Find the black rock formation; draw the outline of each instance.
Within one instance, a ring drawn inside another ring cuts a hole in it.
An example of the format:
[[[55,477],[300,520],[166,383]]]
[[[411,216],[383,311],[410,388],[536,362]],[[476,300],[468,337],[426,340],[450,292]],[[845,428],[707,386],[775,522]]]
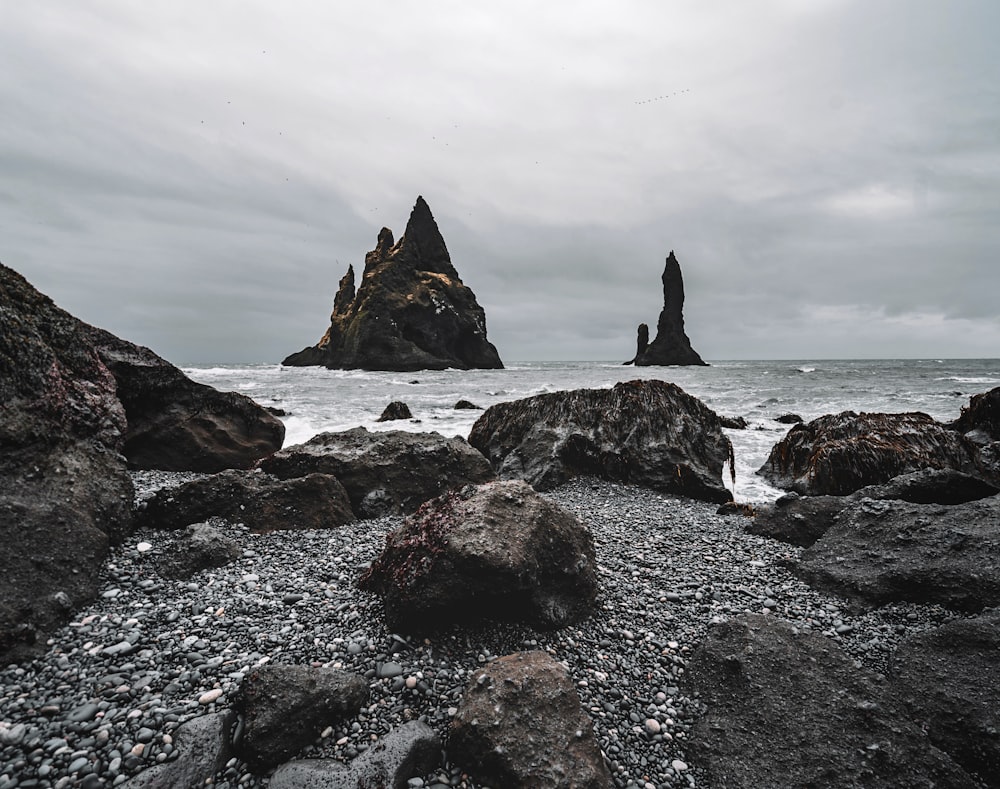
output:
[[[395,244],[390,229],[382,228],[375,249],[367,254],[364,273],[356,291],[352,266],[340,281],[329,327],[319,343],[287,357],[282,363],[291,366],[321,365],[329,368],[404,371],[424,369],[499,369],[504,367],[494,346],[487,340],[485,314],[472,291],[462,282],[451,261],[445,242],[425,200],[418,196],[402,238]]]
[[[638,366],[665,365],[707,365],[693,348],[684,330],[683,312],[684,294],[683,283],[680,266],[672,250],[667,259],[662,277],[664,296],[664,306],[658,320],[656,338],[647,346],[644,342],[648,340],[648,327],[644,324],[640,324],[638,331],[637,353],[632,362]]]

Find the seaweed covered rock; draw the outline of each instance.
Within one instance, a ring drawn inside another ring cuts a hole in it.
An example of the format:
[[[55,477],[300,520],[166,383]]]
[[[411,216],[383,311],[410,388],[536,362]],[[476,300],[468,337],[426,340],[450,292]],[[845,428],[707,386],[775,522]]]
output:
[[[638,380],[617,384],[610,389],[584,389],[551,393],[495,405],[486,410],[473,427],[468,441],[486,456],[502,478],[522,478],[539,490],[549,490],[579,475],[591,475],[718,503],[729,501],[733,497],[721,480],[725,463],[732,469],[733,448],[716,413],[672,383],[653,380]]]
[[[994,441],[1000,440],[1000,386],[987,392],[974,395],[967,406],[963,407],[958,419],[951,423],[950,427],[964,434],[977,433],[987,440]]]
[[[341,281],[328,328],[318,344],[288,356],[282,364],[293,366],[323,365],[329,368],[407,371],[423,369],[498,369],[504,367],[494,346],[487,340],[485,314],[471,289],[463,283],[451,261],[445,242],[425,200],[418,196],[402,238],[395,244],[391,230],[382,228],[375,249],[367,254],[361,283],[355,292],[353,267]]]
[[[884,693],[882,683],[823,635],[804,632],[771,616],[745,615],[712,626],[690,660],[681,685],[689,693],[698,694],[707,707],[690,734],[688,748],[707,772],[710,785],[736,789],[766,787],[880,787],[884,789],[971,789],[978,784],[946,754],[935,748],[918,726],[908,720],[904,710]]]
[[[595,554],[591,532],[570,513],[547,501],[522,481],[508,481],[468,487],[426,503],[397,530],[387,535],[385,548],[359,580],[360,587],[383,596],[387,625],[392,629],[414,632],[434,630],[452,623],[496,619],[526,622],[541,627],[560,627],[590,615],[598,589]]]
[[[449,756],[480,782],[498,787],[564,787],[568,789],[610,789],[613,783],[595,736],[592,722],[582,707],[573,682],[566,668],[544,651],[514,653],[494,660],[473,674],[451,725]]]
[[[484,457],[460,437],[446,438],[437,433],[416,433],[405,431],[370,431],[361,427],[346,431],[319,434],[308,441],[282,450],[260,463],[263,470],[281,479],[289,479],[313,473],[334,475],[346,489],[354,513],[363,518],[413,512],[419,505],[449,490],[495,479],[495,474]]]
[[[883,483],[901,474],[926,469],[952,469],[977,476],[981,470],[976,447],[969,440],[923,413],[881,414],[846,412],[824,416],[810,422],[796,425],[772,449],[767,461],[757,472],[775,486],[807,495],[845,495],[866,486]]]

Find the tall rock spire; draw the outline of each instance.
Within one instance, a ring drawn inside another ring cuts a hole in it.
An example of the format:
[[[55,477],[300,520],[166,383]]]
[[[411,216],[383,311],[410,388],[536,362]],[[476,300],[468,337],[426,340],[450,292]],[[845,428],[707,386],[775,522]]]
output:
[[[693,349],[684,329],[683,309],[684,299],[684,288],[680,267],[672,249],[666,261],[662,278],[664,298],[664,306],[657,323],[657,331],[655,339],[644,349],[640,347],[633,363],[638,366],[665,365],[707,365]]]

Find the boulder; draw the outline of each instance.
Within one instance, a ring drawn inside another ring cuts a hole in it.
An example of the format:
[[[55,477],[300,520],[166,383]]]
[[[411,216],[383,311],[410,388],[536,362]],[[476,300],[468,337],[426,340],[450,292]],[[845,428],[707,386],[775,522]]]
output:
[[[816,542],[836,521],[842,510],[854,501],[854,497],[828,496],[802,496],[768,505],[759,506],[754,517],[747,520],[743,525],[746,532],[778,540],[798,546],[807,547]]]
[[[408,406],[404,402],[398,401],[393,401],[384,409],[382,414],[376,421],[381,422],[411,419],[412,415]]]
[[[533,651],[512,654],[495,660],[473,674],[452,722],[449,743],[449,759],[462,766],[479,782],[496,787],[537,787],[541,789],[609,789],[614,785],[595,737],[591,720],[583,710],[573,682],[564,666],[545,652]]]
[[[683,315],[684,293],[683,281],[680,267],[672,249],[666,261],[662,277],[664,305],[658,320],[656,337],[648,346],[642,348],[643,333],[641,324],[639,330],[637,354],[634,360],[636,366],[663,365],[707,365],[694,350],[685,332]]]
[[[411,721],[396,728],[374,743],[369,749],[346,765],[333,759],[309,759],[292,761],[278,767],[269,780],[270,789],[407,789],[410,780],[425,775],[437,767],[441,759],[442,743],[433,730],[425,722]]]
[[[391,230],[382,228],[375,249],[367,254],[361,283],[355,293],[353,267],[341,281],[328,328],[318,344],[288,356],[282,364],[293,366],[322,365],[330,368],[405,371],[424,369],[499,369],[504,367],[494,346],[487,340],[485,314],[472,291],[463,283],[451,261],[445,242],[425,200],[418,196],[402,238],[395,244]]]
[[[485,455],[502,478],[523,478],[539,490],[549,490],[578,475],[591,475],[718,503],[728,501],[733,497],[722,481],[723,464],[733,468],[733,449],[716,413],[672,383],[650,380],[619,383],[610,389],[584,389],[546,394],[490,406],[474,425],[468,441]]]
[[[125,789],[174,789],[210,785],[218,771],[224,767],[231,755],[229,740],[229,713],[220,712],[193,718],[179,726],[174,734],[176,758],[172,760],[145,770],[122,784]]]
[[[213,517],[220,517],[232,522],[242,523],[252,531],[258,533],[278,530],[330,528],[353,522],[355,518],[346,491],[333,475],[313,473],[297,479],[279,480],[264,473],[230,470],[155,492],[137,514],[138,523],[146,528],[175,529]]]
[[[255,771],[264,772],[287,760],[304,747],[314,742],[325,728],[355,715],[368,699],[370,690],[361,676],[337,670],[300,665],[267,664],[249,671],[233,699],[233,708],[240,717],[233,743],[235,752]]]
[[[482,407],[475,404],[465,399],[461,399],[455,403],[454,408],[456,410],[482,410]]]
[[[232,392],[224,393],[190,380],[178,369],[147,348],[125,341],[101,329],[86,327],[90,342],[116,379],[118,396],[124,407],[128,425],[125,435],[124,453],[133,468],[213,473],[228,468],[250,468],[257,460],[281,448],[284,437],[284,423],[246,396]]]
[[[744,417],[740,416],[735,417],[719,415],[720,422],[722,427],[730,429],[743,430],[747,429],[748,423]]]
[[[967,406],[963,407],[959,418],[949,425],[953,429],[964,434],[978,434],[983,442],[1000,440],[1000,386],[987,392],[974,395]]]
[[[688,750],[706,772],[709,785],[731,789],[767,787],[878,787],[888,789],[975,787],[977,783],[948,756],[933,746],[925,735],[885,693],[879,680],[856,663],[835,644],[821,635],[804,632],[771,616],[746,615],[712,626],[688,662],[681,689],[700,698],[707,708],[690,733]]]
[[[792,413],[785,413],[774,418],[774,421],[783,424],[796,424],[804,422],[804,420],[800,415]]]
[[[560,627],[590,615],[598,589],[595,553],[591,533],[576,517],[543,498],[521,480],[470,486],[427,503],[386,538],[386,547],[362,576],[358,585],[383,596],[387,626],[391,629],[415,632],[430,630],[456,622],[476,622],[487,618],[526,622],[545,628]]]
[[[202,570],[222,567],[234,561],[242,555],[240,547],[219,528],[209,523],[195,523],[190,525],[174,539],[166,550],[160,552],[156,562],[157,570],[162,577],[173,579],[188,579]]]
[[[125,412],[116,395],[115,379],[87,339],[86,326],[56,305],[13,270],[0,264],[0,544],[4,545],[0,562],[0,653],[6,661],[21,660],[44,648],[47,636],[68,619],[73,608],[96,597],[98,576],[110,544],[119,542],[131,531],[133,488],[120,453],[126,426]]]
[[[793,490],[803,495],[845,495],[868,485],[883,483],[901,474],[931,468],[948,468],[974,475],[980,474],[976,447],[964,437],[922,413],[877,414],[846,411],[794,426],[771,450],[768,460],[757,472],[776,487]]]
[[[958,619],[940,627],[911,636],[897,650],[891,660],[889,675],[891,687],[915,723],[926,731],[931,742],[990,787],[1000,787],[1000,638],[1000,608],[973,619]]]
[[[865,498],[845,508],[824,535],[802,553],[793,572],[817,589],[849,597],[863,604],[878,605],[893,601],[932,603],[964,611],[975,611],[1000,604],[1000,519],[1000,497],[996,496],[958,505],[921,504]]]
[[[437,433],[417,433],[405,431],[370,431],[361,427],[342,432],[319,434],[306,442],[280,451],[261,463],[263,470],[283,480],[314,473],[334,475],[345,488],[354,512],[361,518],[413,512],[420,504],[449,490],[494,479],[495,475],[487,460],[460,437],[446,438]]]

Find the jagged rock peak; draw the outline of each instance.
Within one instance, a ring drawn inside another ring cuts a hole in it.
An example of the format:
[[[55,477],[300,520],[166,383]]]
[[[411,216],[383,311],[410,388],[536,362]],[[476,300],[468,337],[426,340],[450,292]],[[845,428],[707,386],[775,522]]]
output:
[[[331,368],[406,371],[425,369],[495,369],[504,367],[494,346],[486,338],[485,314],[472,291],[464,285],[451,261],[446,244],[425,200],[418,196],[403,235],[395,243],[391,229],[381,228],[375,249],[366,254],[364,273],[356,291],[352,266],[340,283],[328,329],[318,343],[286,358],[282,364],[294,366],[321,365]]]
[[[642,349],[642,337],[640,328],[639,350],[634,360],[636,366],[665,365],[707,365],[694,350],[684,330],[683,308],[684,298],[683,281],[679,264],[672,249],[667,258],[662,276],[664,299],[664,306],[658,320],[656,337],[646,348]]]

